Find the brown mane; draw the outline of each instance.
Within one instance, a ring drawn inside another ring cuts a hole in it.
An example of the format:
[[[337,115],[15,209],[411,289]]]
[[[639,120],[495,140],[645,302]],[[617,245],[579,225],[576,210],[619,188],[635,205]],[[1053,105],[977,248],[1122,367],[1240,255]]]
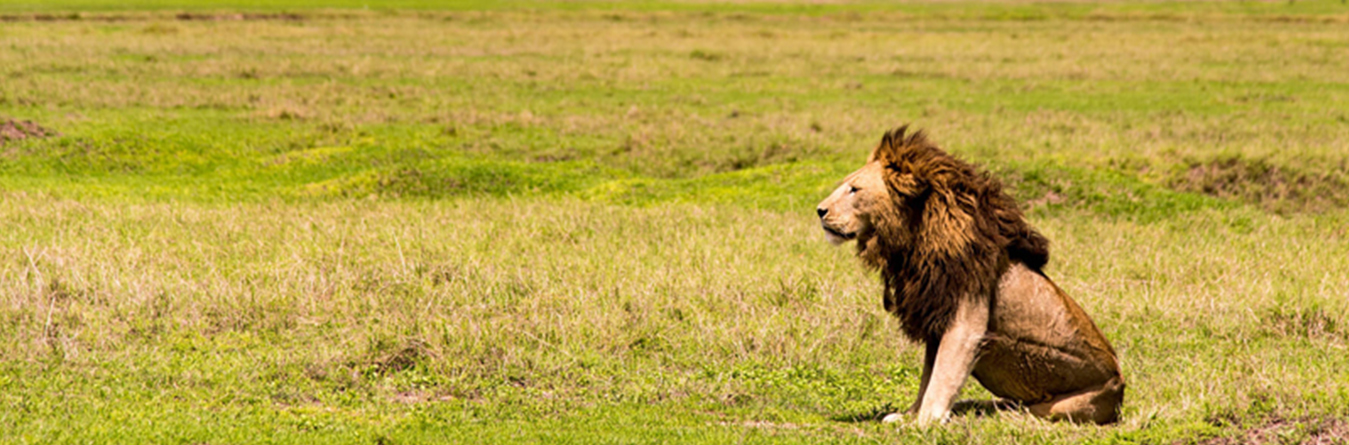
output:
[[[999,278],[1012,262],[1019,262],[1038,272],[1048,262],[1048,241],[1026,223],[1014,200],[1005,193],[997,180],[938,148],[920,131],[906,135],[907,125],[887,133],[869,159],[883,163],[885,183],[892,198],[878,214],[872,215],[874,232],[858,239],[859,255],[868,266],[880,270],[884,283],[884,303],[887,310],[900,318],[906,335],[916,341],[928,341],[946,331],[961,298],[990,299],[995,294]]]

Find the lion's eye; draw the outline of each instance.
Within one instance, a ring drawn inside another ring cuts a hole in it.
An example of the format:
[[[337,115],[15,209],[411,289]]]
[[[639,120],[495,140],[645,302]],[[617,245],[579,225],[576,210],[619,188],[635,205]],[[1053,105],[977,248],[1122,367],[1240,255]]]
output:
[[[849,186],[849,193],[852,194],[857,192],[858,190],[858,188],[854,186]]]

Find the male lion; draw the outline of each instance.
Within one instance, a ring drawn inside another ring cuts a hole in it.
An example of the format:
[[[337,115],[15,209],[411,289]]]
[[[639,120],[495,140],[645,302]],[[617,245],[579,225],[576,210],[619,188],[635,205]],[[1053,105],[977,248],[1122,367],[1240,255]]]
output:
[[[917,425],[947,420],[959,389],[971,374],[993,394],[1026,406],[1034,415],[1050,419],[1103,424],[1117,422],[1125,387],[1114,350],[1085,312],[1041,271],[1048,260],[1048,241],[1026,223],[1018,207],[994,179],[932,145],[921,131],[906,135],[907,125],[886,133],[864,167],[848,176],[839,187],[817,207],[823,228],[835,245],[856,238],[859,258],[882,275],[884,307],[900,319],[907,338],[926,344],[921,381],[917,399],[906,413],[916,413]],[[899,421],[902,414],[889,414],[885,422]]]

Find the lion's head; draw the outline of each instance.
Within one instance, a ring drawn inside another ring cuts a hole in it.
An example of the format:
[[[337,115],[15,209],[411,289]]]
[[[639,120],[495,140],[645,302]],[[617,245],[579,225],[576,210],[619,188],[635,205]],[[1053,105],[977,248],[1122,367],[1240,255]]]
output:
[[[879,163],[871,162],[861,169],[848,176],[838,188],[818,206],[817,213],[820,217],[822,226],[830,242],[837,244],[860,237],[869,240],[875,228],[874,217],[883,213],[885,206],[889,205],[889,193],[883,179],[883,168]]]
[[[907,125],[886,133],[863,167],[847,177],[840,186],[816,208],[827,236],[836,244],[856,238],[858,255],[866,265],[880,271],[885,283],[885,307],[903,320],[906,334],[917,341],[944,330],[960,298],[987,298],[993,294],[1000,274],[1014,260],[1038,271],[1048,260],[1048,241],[1027,224],[1017,206],[994,179],[934,146],[921,131],[908,134]]]

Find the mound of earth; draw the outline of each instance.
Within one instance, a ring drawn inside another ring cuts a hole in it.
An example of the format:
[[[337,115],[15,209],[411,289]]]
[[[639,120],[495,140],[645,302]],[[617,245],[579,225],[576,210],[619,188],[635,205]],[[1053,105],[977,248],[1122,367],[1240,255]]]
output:
[[[1183,173],[1172,178],[1170,184],[1174,189],[1185,192],[1196,192],[1224,199],[1234,199],[1256,204],[1268,210],[1279,212],[1315,212],[1339,208],[1349,203],[1349,183],[1345,180],[1349,173],[1342,162],[1338,169],[1333,165],[1327,165],[1314,171],[1293,168],[1263,159],[1253,159],[1237,156],[1230,156],[1201,161],[1191,160]]]
[[[17,121],[8,119],[0,122],[0,144],[12,141],[16,141],[31,138],[42,138],[59,135],[58,133],[52,130],[44,128],[30,121]]]

